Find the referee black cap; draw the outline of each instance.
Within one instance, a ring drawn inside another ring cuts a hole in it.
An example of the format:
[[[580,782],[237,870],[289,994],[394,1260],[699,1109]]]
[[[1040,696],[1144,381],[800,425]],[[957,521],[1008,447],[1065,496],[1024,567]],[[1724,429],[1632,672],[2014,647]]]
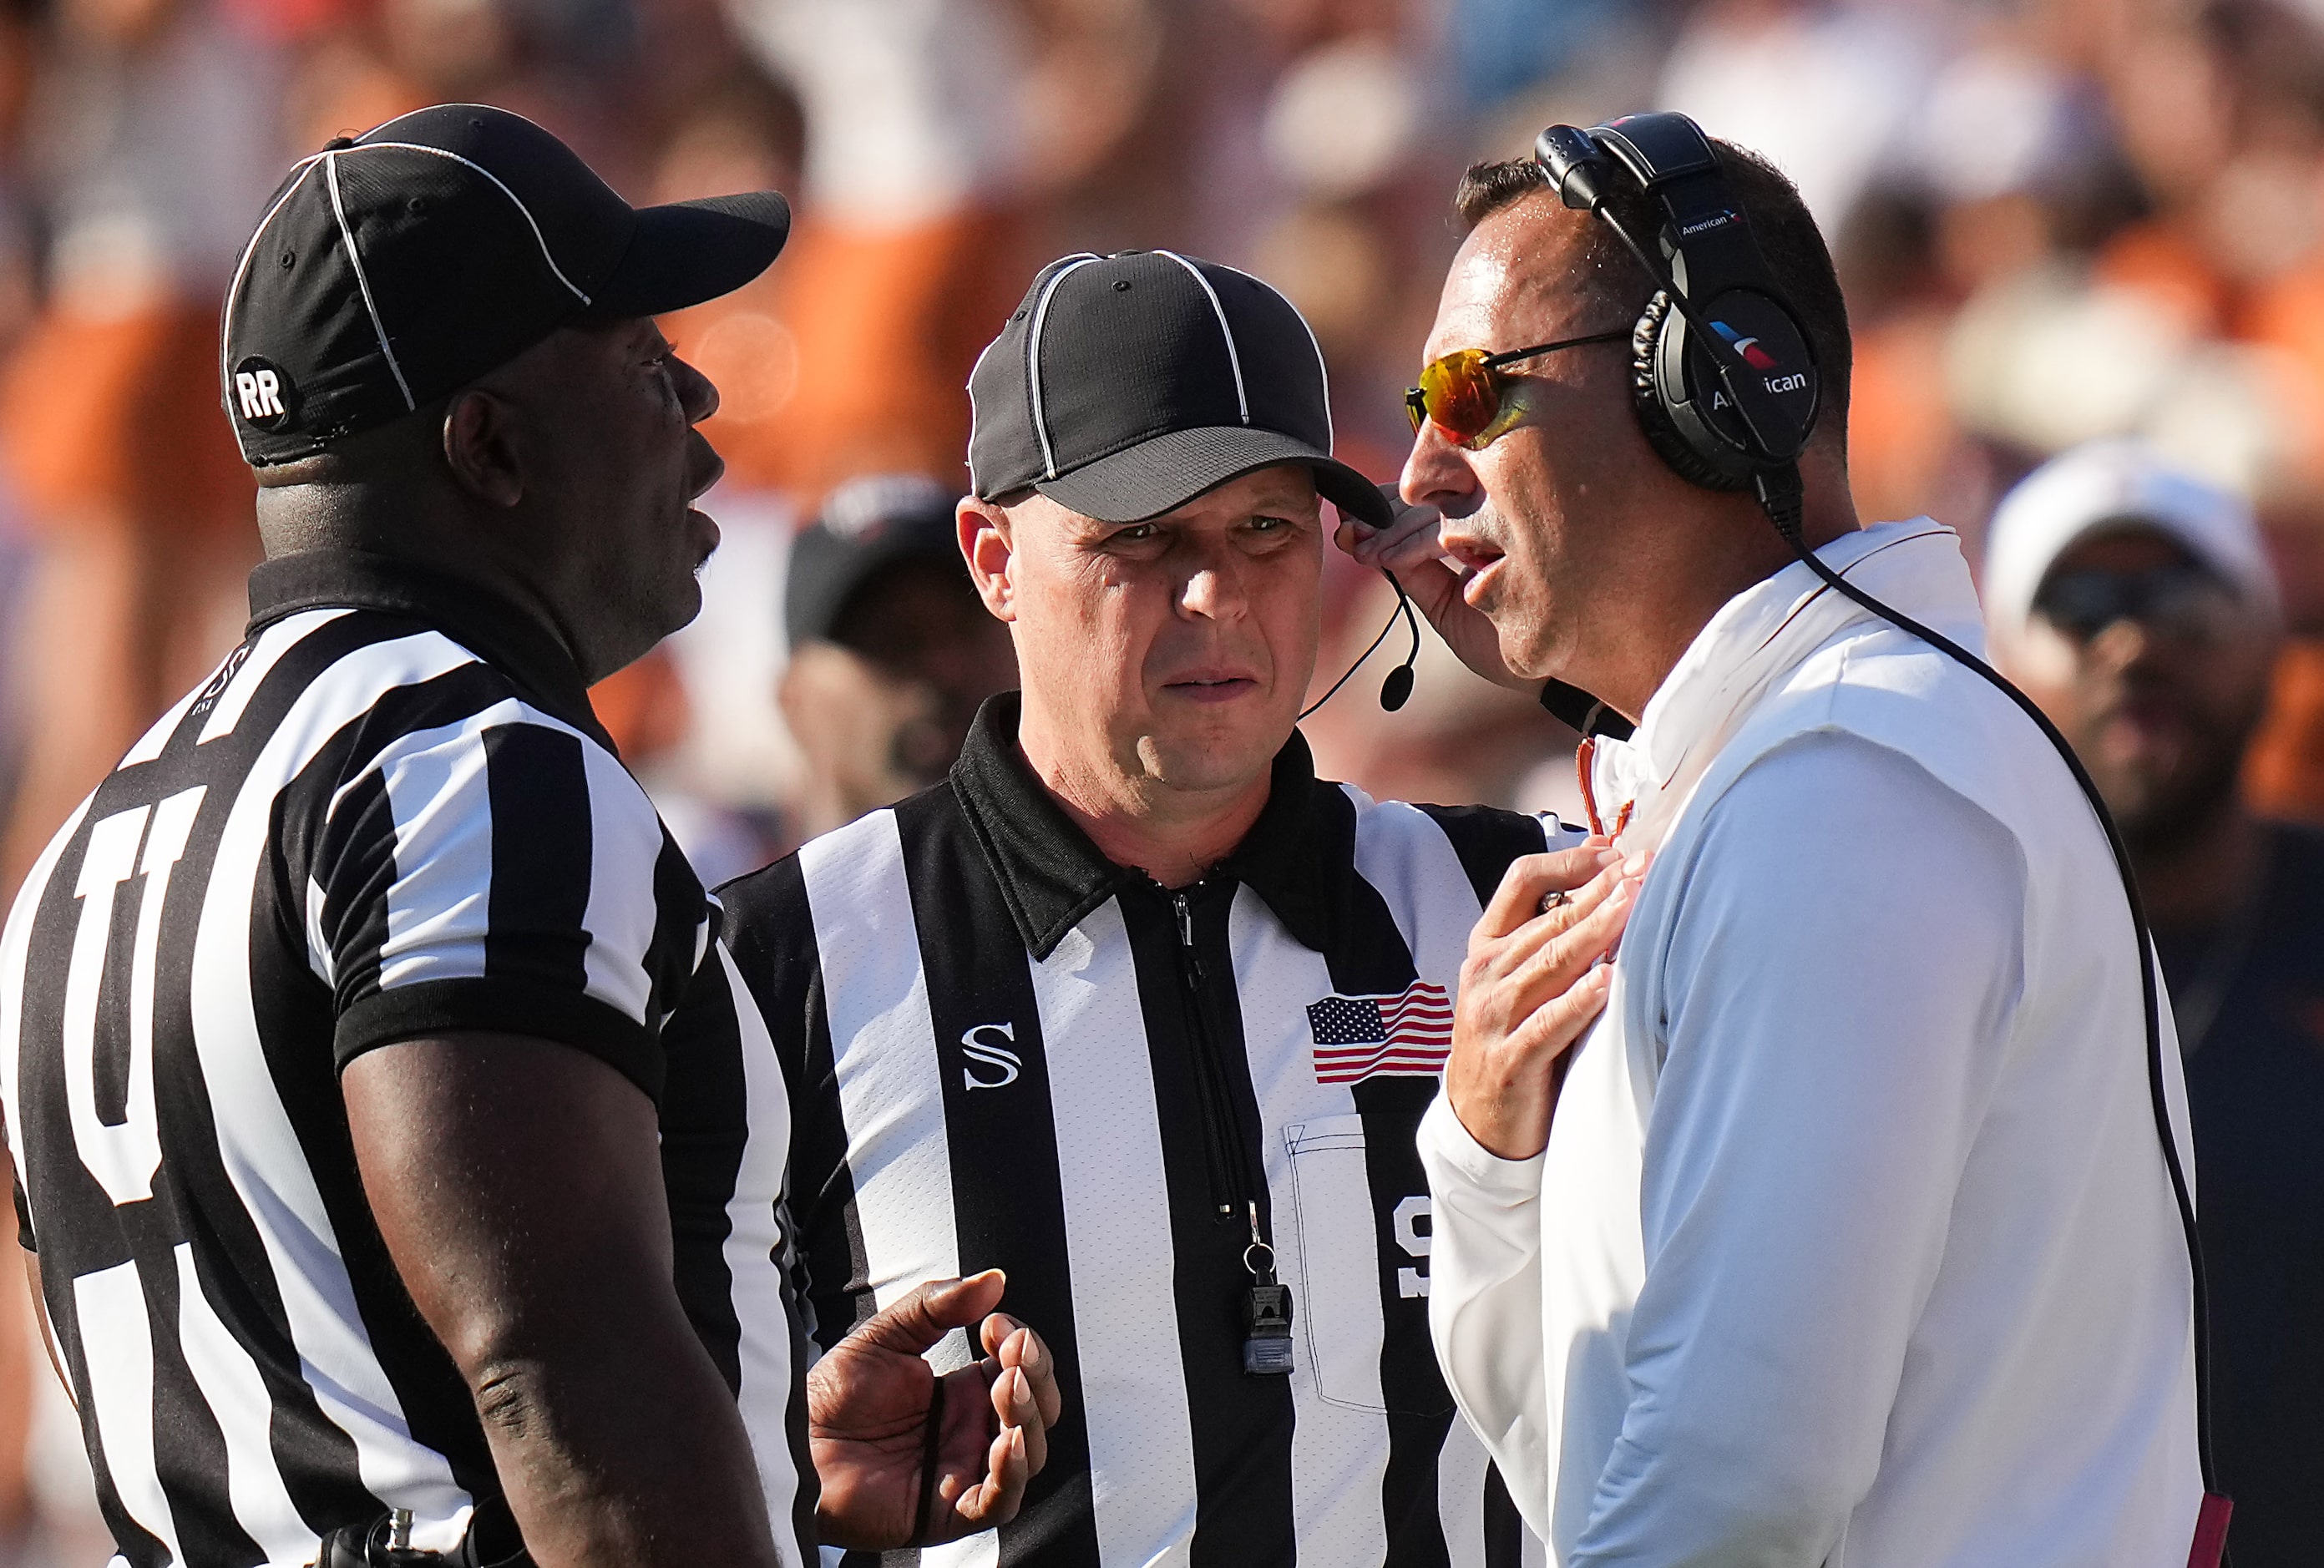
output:
[[[1045,268],[971,375],[973,420],[968,460],[975,495],[990,502],[1031,487],[1078,513],[1107,521],[1135,521],[1166,513],[1219,484],[1275,464],[1299,463],[1312,468],[1318,491],[1345,512],[1378,528],[1392,521],[1388,506],[1370,480],[1333,457],[1326,369],[1314,336],[1292,303],[1263,281],[1231,268],[1163,250],[1067,256]]]
[[[312,455],[340,438],[386,423],[477,379],[576,319],[645,317],[699,303],[749,282],[776,257],[789,232],[789,208],[770,190],[633,209],[555,135],[520,115],[483,105],[441,105],[405,115],[300,161],[274,194],[238,263],[225,301],[220,346],[224,400],[245,459],[258,467]]]

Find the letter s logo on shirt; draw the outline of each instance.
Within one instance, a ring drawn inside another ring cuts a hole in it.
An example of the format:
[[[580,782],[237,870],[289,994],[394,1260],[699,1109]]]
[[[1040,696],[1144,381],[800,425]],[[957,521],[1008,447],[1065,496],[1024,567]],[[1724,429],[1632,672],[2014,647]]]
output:
[[[1003,1022],[973,1026],[964,1033],[961,1043],[971,1064],[962,1070],[966,1090],[998,1089],[1015,1083],[1020,1075],[1021,1059],[1015,1050],[987,1037],[995,1036],[1014,1045],[1014,1023]],[[999,1077],[979,1077],[977,1071],[979,1065],[999,1070]]]

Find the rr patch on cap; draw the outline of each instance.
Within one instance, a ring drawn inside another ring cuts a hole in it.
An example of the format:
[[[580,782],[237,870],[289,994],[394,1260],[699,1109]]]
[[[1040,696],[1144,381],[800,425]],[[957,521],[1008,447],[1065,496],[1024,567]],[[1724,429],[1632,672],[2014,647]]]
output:
[[[289,417],[296,392],[289,377],[275,364],[257,355],[244,358],[235,368],[232,378],[232,392],[235,410],[242,420],[261,430],[272,430],[281,425]]]

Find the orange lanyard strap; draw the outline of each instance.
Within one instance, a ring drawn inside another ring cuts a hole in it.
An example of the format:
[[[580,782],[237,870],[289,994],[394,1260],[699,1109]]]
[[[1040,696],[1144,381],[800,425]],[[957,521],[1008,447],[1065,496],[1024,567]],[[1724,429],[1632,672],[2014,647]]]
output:
[[[1618,812],[1612,834],[1609,835],[1603,822],[1595,798],[1592,763],[1594,759],[1596,736],[1589,735],[1583,738],[1576,751],[1578,782],[1591,833],[1597,837],[1618,836],[1628,826],[1636,801],[1626,802]]]

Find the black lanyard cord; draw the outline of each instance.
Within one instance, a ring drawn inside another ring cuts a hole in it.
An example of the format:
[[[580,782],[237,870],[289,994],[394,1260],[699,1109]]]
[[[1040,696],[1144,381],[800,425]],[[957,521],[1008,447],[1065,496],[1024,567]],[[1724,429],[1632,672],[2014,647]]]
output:
[[[1796,557],[1829,586],[1881,619],[1937,649],[2004,694],[2034,722],[2066,764],[2098,819],[2112,852],[2128,906],[2139,954],[2149,1086],[2153,1116],[2186,1243],[2191,1277],[2199,1464],[2206,1492],[2218,1492],[2211,1456],[2210,1379],[2208,1286],[2194,1205],[2170,1118],[2159,1017],[2158,982],[2150,927],[2126,845],[2096,785],[2065,736],[2032,699],[1983,659],[1949,638],[1895,610],[1846,580],[1810,549],[1803,540],[1802,484],[1795,465],[1760,472],[1754,483],[1760,503]]]

